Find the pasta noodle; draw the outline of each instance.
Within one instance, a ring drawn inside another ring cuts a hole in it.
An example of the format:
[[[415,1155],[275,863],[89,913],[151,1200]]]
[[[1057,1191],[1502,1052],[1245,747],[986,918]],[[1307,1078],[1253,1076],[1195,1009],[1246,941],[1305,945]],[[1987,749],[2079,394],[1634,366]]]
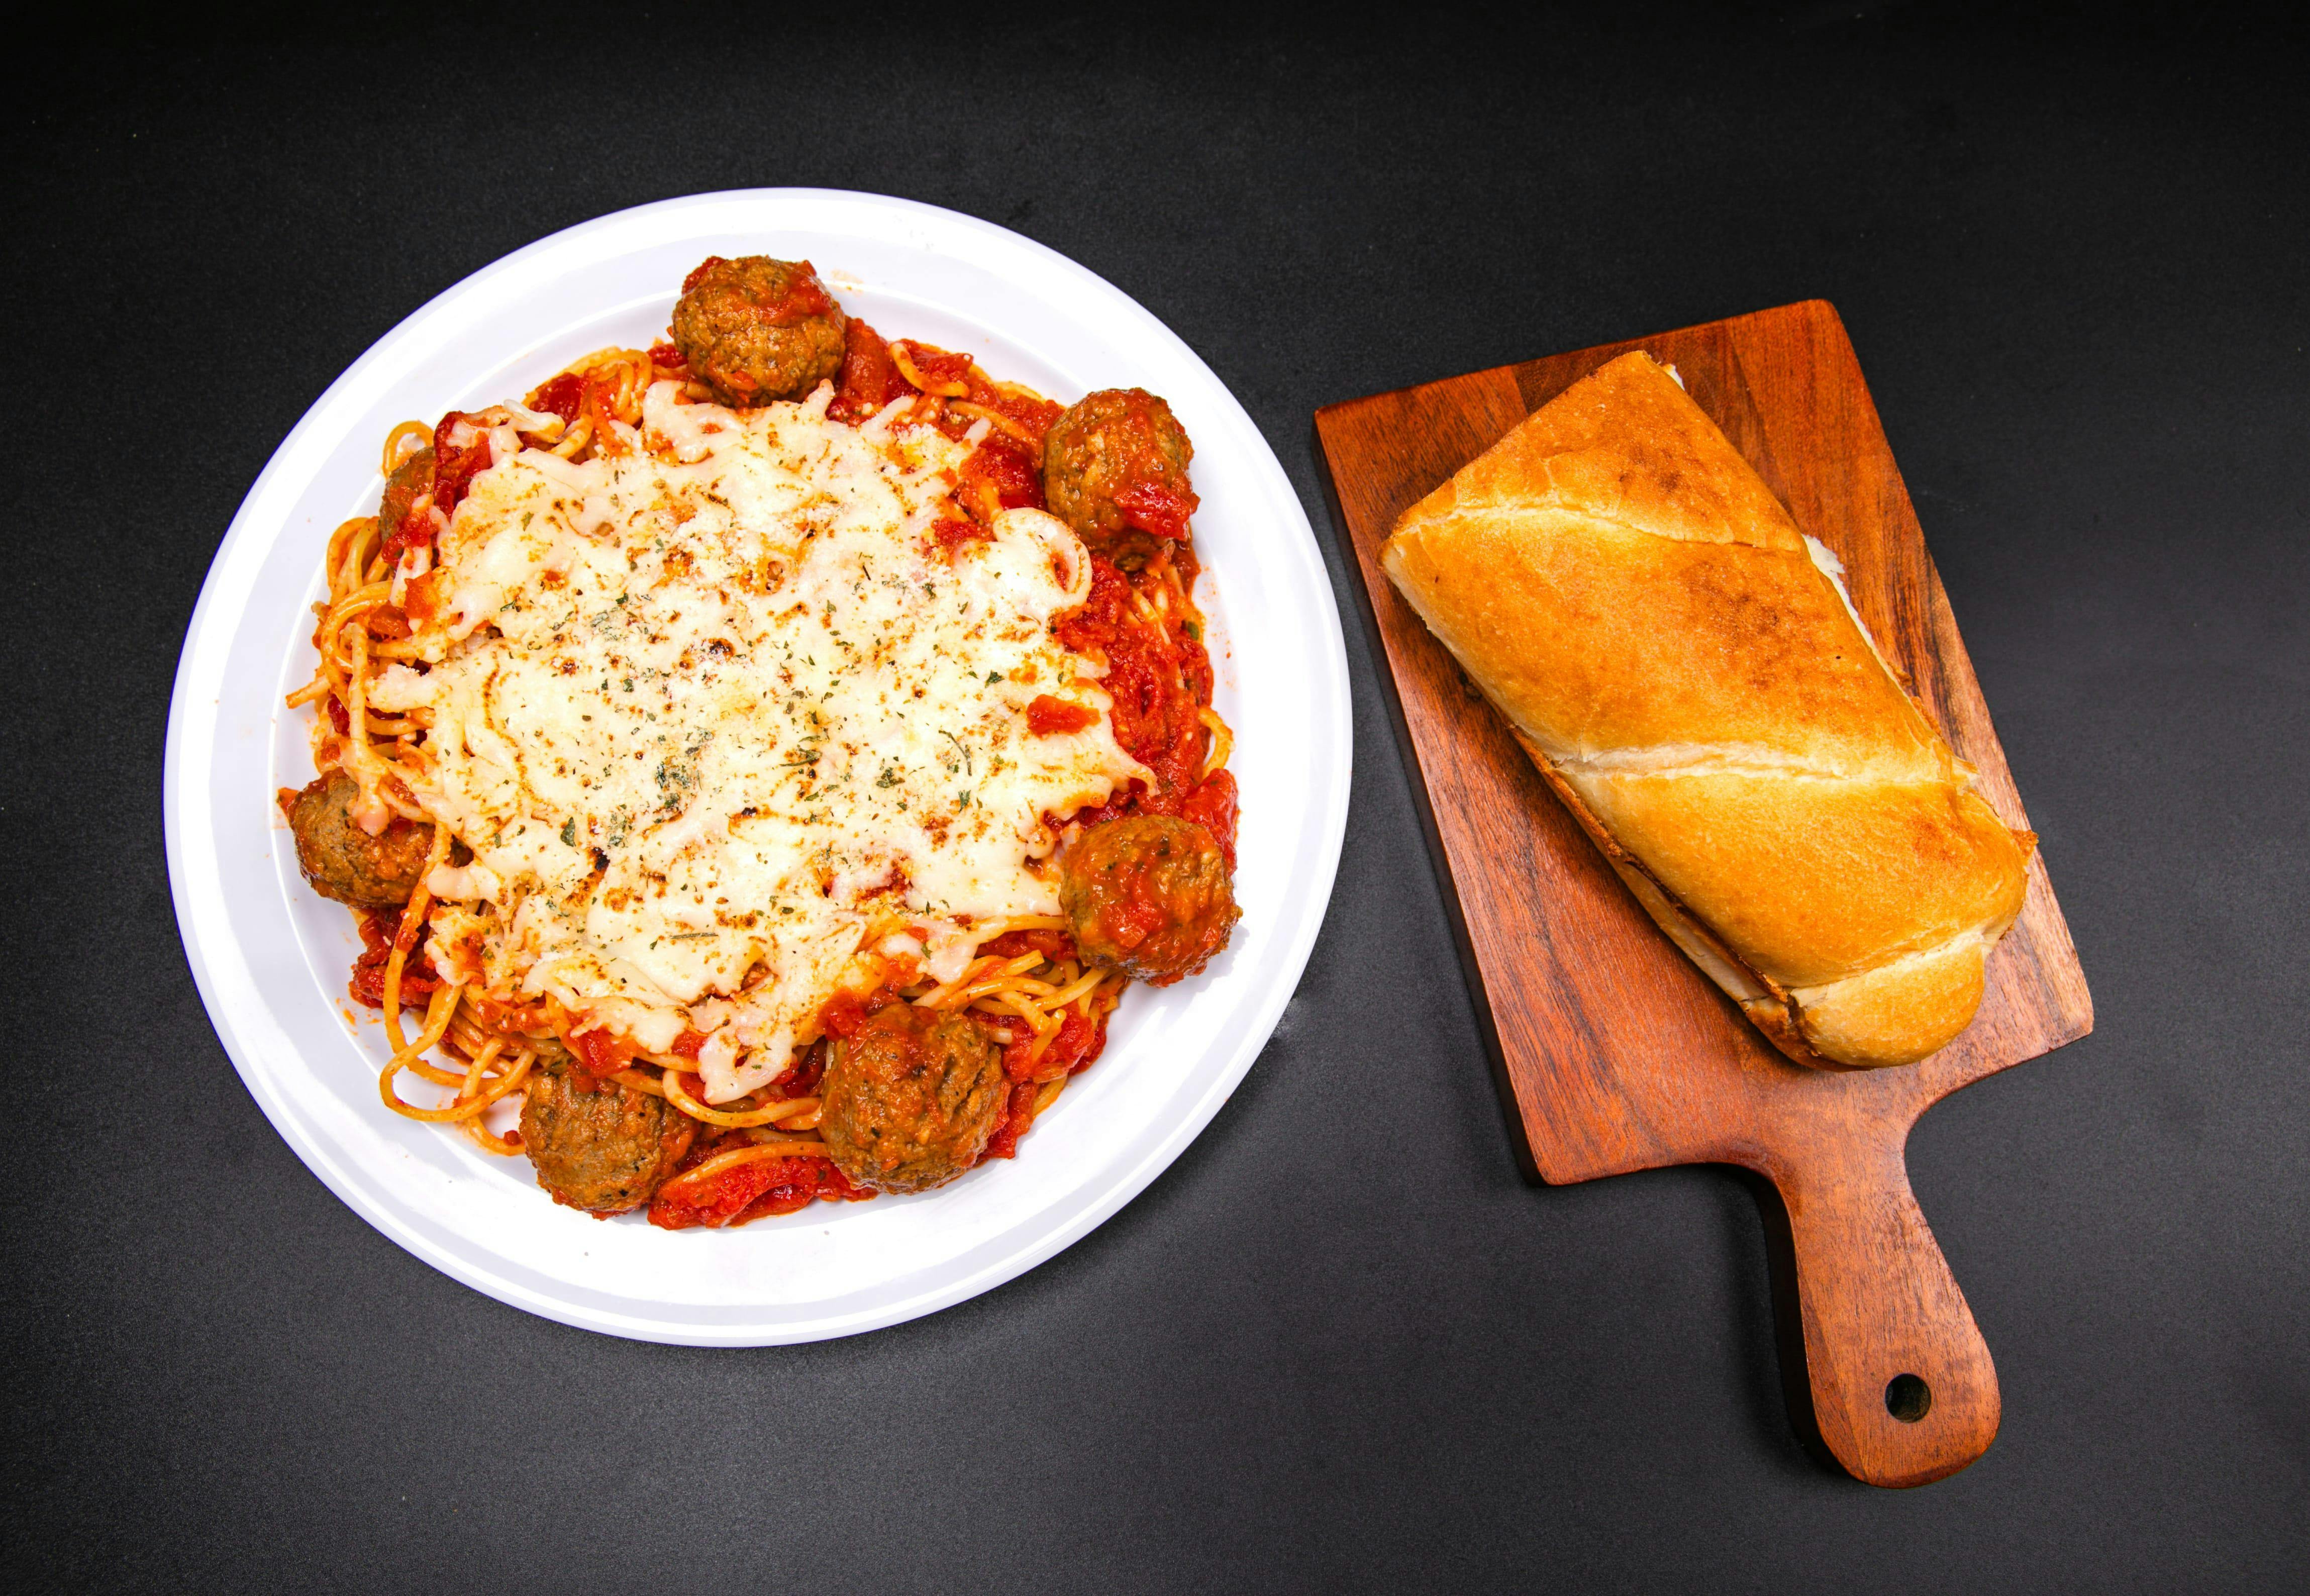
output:
[[[839,1045],[830,1036],[803,1040],[786,1073],[732,1102],[706,1103],[695,1054],[644,1051],[550,996],[518,1002],[503,970],[476,967],[445,925],[508,923],[516,912],[465,894],[466,851],[447,823],[427,811],[412,779],[425,768],[431,711],[380,707],[375,688],[384,672],[421,657],[404,607],[410,584],[430,568],[432,551],[375,516],[350,518],[331,533],[324,556],[328,596],[317,609],[315,674],[286,701],[326,716],[316,737],[317,764],[352,779],[352,815],[370,831],[392,818],[430,828],[424,860],[404,907],[393,916],[375,994],[392,1053],[377,1082],[382,1106],[412,1120],[454,1127],[491,1154],[523,1152],[521,1133],[491,1131],[491,1113],[517,1100],[539,1071],[576,1067],[668,1106],[705,1128],[704,1154],[665,1182],[660,1196],[676,1200],[708,1191],[741,1168],[828,1157],[814,1073],[799,1066]],[[1043,915],[990,920],[972,925],[967,956],[946,980],[900,960],[886,999],[976,1019],[1005,1049],[1005,1071],[1016,1083],[1010,1139],[1057,1102],[1071,1071],[1090,1061],[1128,981],[1077,952],[1065,917]],[[607,348],[581,359],[516,405],[445,421],[438,429],[411,420],[391,429],[381,446],[380,468],[392,480],[421,452],[452,447],[453,422],[515,428],[524,445],[574,464],[632,450],[654,384],[678,384],[676,403],[712,398],[674,351]],[[960,357],[901,342],[889,346],[889,360],[908,391],[885,403],[868,401],[864,429],[932,424],[972,447],[1038,447],[1055,407],[1025,389],[994,383]],[[1193,553],[1167,547],[1131,579],[1118,624],[1199,640],[1201,621],[1190,595]],[[1228,764],[1232,736],[1208,703],[1208,667],[1171,688],[1194,698],[1190,774],[1207,781]],[[988,520],[1006,503],[999,480],[966,473],[954,499]],[[426,491],[405,512],[445,522]],[[373,915],[374,936],[386,936],[386,915]]]

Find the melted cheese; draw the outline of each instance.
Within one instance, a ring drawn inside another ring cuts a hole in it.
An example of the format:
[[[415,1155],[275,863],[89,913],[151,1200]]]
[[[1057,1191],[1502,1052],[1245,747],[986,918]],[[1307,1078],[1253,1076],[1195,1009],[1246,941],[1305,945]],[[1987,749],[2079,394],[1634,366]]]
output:
[[[986,920],[1057,910],[1047,815],[1101,802],[1127,777],[1152,778],[1116,744],[1095,663],[1059,646],[1050,623],[1088,594],[1088,558],[1074,534],[1046,514],[1013,509],[951,557],[930,540],[966,448],[929,429],[829,422],[824,396],[744,412],[676,403],[672,383],[649,391],[641,429],[618,429],[625,452],[574,465],[504,436],[440,538],[431,574],[411,573],[411,609],[427,669],[389,668],[370,695],[380,709],[419,710],[430,727],[413,790],[474,854],[432,883],[444,896],[487,902],[494,917],[446,905],[435,930],[447,975],[529,998],[545,994],[662,1054],[690,1027],[708,1034],[700,1055],[709,1100],[726,1101],[782,1073],[830,997],[880,984],[895,962],[956,973]],[[1046,693],[1093,708],[1099,719],[1076,734],[1030,734],[1026,706]]]

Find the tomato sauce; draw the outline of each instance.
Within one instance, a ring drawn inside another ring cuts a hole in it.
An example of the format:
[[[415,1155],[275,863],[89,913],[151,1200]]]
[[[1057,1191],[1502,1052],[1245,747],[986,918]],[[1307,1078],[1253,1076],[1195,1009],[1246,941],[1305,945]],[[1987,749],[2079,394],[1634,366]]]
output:
[[[1049,695],[1039,695],[1028,705],[1027,718],[1029,733],[1041,736],[1079,733],[1096,724],[1099,718],[1098,713],[1085,706],[1067,702]]]
[[[1012,1084],[1003,1119],[990,1137],[980,1161],[1015,1158],[1020,1140],[1031,1126],[1034,1117],[1034,1104],[1040,1089],[1030,1080]]]
[[[795,264],[798,269],[789,276],[782,298],[763,307],[768,321],[774,325],[787,325],[811,317],[822,317],[840,314],[838,306],[827,292],[812,263],[806,259]]]
[[[1038,509],[1046,508],[1038,458],[1031,455],[1023,444],[1005,432],[993,431],[965,461],[960,473],[958,498],[974,515],[1024,507]]]
[[[683,1183],[681,1175],[703,1165],[708,1158],[749,1144],[742,1136],[700,1137],[685,1157],[675,1176],[661,1188],[647,1210],[648,1222],[661,1228],[732,1227],[757,1219],[798,1211],[817,1200],[865,1201],[876,1193],[850,1183],[829,1160],[816,1157],[764,1158],[734,1167],[703,1183]]]
[[[1113,496],[1116,506],[1123,511],[1127,524],[1155,537],[1173,541],[1184,540],[1189,536],[1189,520],[1199,507],[1199,498],[1191,491],[1176,490],[1160,481],[1144,477],[1128,483]]]
[[[1005,1042],[1003,1055],[1003,1071],[1012,1084],[1003,1117],[991,1135],[980,1160],[1015,1158],[1019,1142],[1035,1121],[1035,1101],[1047,1081],[1082,1071],[1099,1058],[1106,1044],[1109,1012],[1103,1011],[1087,1016],[1070,1009],[1057,1034],[1039,1056],[1035,1055],[1032,1034]],[[1012,933],[985,945],[982,951],[1000,951],[999,945],[1015,936],[1058,936],[1064,940],[1066,956],[1074,954],[1072,941],[1060,932]],[[1005,1037],[1013,1034],[997,1022],[988,1027]]]
[[[899,1000],[893,992],[884,987],[863,997],[854,993],[842,993],[827,1004],[821,1015],[821,1026],[825,1034],[847,1041],[855,1037],[869,1018]]]
[[[993,533],[984,525],[976,519],[958,519],[950,517],[941,519],[933,527],[931,536],[934,545],[951,560],[956,552],[969,543],[992,542]]]
[[[767,1089],[781,1101],[817,1095],[828,1064],[829,1050],[825,1038],[805,1049],[783,1079]]]
[[[384,1009],[386,968],[399,929],[401,915],[398,910],[363,912],[357,924],[363,946],[352,968],[348,993],[357,1002],[371,1009]],[[404,1007],[423,1007],[441,983],[430,973],[429,951],[430,926],[421,928],[404,963],[399,995]]]
[[[567,1038],[578,1070],[597,1079],[614,1074],[627,1067],[639,1051],[635,1044],[603,1028],[576,1033]]]
[[[1055,1079],[1059,1075],[1079,1073],[1094,1063],[1103,1051],[1107,1037],[1108,1013],[1102,1011],[1088,1016],[1072,1009],[1067,1011],[1058,1033],[1038,1059],[1032,1056],[1031,1038],[1012,1044],[1004,1053],[1004,1071],[1014,1081]]]
[[[832,420],[854,423],[865,421],[896,400],[919,392],[899,372],[890,358],[887,343],[867,324],[855,317],[847,322],[845,334],[845,351],[839,383],[827,412]]]
[[[1112,719],[1119,744],[1158,776],[1157,786],[1146,791],[1139,783],[1099,810],[1081,811],[1073,818],[1086,826],[1138,812],[1181,816],[1208,825],[1216,819],[1229,828],[1220,840],[1232,859],[1233,823],[1232,777],[1222,791],[1196,797],[1211,738],[1199,712],[1210,703],[1212,678],[1207,652],[1190,620],[1175,615],[1168,623],[1150,622],[1136,612],[1130,600],[1133,581],[1151,585],[1162,579],[1152,565],[1128,577],[1103,557],[1091,557],[1092,591],[1081,609],[1056,623],[1053,630],[1064,646],[1079,653],[1098,652],[1106,657],[1109,670],[1100,684],[1113,700]],[[1198,812],[1186,814],[1192,800]]]
[[[585,379],[577,373],[564,372],[542,385],[529,395],[525,402],[526,409],[559,415],[565,423],[574,423],[584,407]]]
[[[442,418],[434,433],[435,468],[432,495],[433,507],[449,516],[468,490],[472,479],[492,464],[489,427],[467,413],[452,411]],[[408,536],[405,541],[410,547],[432,541],[430,529],[421,536]],[[461,431],[465,436],[463,443],[454,441]]]
[[[1029,951],[1037,951],[1052,959],[1079,960],[1080,955],[1073,937],[1065,931],[1038,929],[1011,932],[980,944],[978,950],[979,954],[1006,959],[1019,957]]]
[[[1178,814],[1181,819],[1203,826],[1218,841],[1230,874],[1236,866],[1236,840],[1238,811],[1237,782],[1230,771],[1220,769],[1200,782],[1182,802]]]

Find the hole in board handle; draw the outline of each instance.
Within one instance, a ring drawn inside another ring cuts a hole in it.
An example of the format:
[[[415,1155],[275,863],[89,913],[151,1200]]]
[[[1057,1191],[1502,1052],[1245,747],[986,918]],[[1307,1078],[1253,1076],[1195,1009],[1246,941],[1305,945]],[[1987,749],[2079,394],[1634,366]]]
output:
[[[1914,1424],[1924,1418],[1931,1410],[1932,1397],[1930,1386],[1923,1378],[1914,1374],[1904,1373],[1895,1376],[1888,1384],[1885,1391],[1885,1405],[1889,1414],[1899,1422]]]

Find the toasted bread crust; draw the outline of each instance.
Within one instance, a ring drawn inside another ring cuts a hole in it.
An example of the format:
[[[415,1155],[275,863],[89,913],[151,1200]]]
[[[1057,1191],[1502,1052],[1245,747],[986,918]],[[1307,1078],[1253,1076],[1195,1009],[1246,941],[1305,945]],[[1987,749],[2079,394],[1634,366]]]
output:
[[[1868,1068],[1911,1062],[1944,1045],[1969,1023],[1983,993],[1983,958],[2020,909],[2030,836],[2008,830],[1968,785],[1970,775],[1891,672],[1785,510],[1684,390],[1646,354],[1630,353],[1570,387],[1402,516],[1380,556],[1392,580],[1509,721],[1524,748],[1649,913],[1786,1054],[1813,1067]]]

